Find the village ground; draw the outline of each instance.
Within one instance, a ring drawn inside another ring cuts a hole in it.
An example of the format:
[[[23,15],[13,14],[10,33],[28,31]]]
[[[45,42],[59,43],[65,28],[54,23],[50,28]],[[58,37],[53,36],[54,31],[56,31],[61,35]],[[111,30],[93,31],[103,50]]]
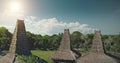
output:
[[[51,53],[52,54],[56,51],[48,50],[50,51],[38,50],[31,50],[31,53],[36,56],[44,60],[49,63],[52,63],[51,57]],[[79,52],[83,55],[86,55],[88,53],[86,52],[81,52],[83,51]],[[3,51],[6,53],[7,53],[7,51]],[[2,57],[1,55],[0,57]]]
[[[51,63],[52,62],[50,57],[53,52],[54,54],[54,51],[47,51],[37,50],[33,50],[31,51],[33,55],[37,56],[43,59],[49,63]]]

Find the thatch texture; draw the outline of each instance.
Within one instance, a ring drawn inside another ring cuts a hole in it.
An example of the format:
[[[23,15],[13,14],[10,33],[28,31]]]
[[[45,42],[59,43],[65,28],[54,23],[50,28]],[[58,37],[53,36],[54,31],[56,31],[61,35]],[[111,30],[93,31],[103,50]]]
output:
[[[52,59],[61,60],[75,60],[76,59],[73,52],[72,51],[68,51],[62,50],[64,51],[57,51],[52,55]]]
[[[77,60],[77,63],[120,63],[118,59],[113,58],[104,54],[101,54],[91,53],[87,55],[82,57]]]
[[[29,55],[30,54],[30,50],[28,45],[28,41],[26,36],[26,32],[24,22],[23,20],[17,20],[17,22],[14,32],[12,39],[11,45],[10,46],[9,53],[13,53],[23,55]]]
[[[51,58],[57,60],[75,60],[76,58],[73,52],[72,50],[71,52],[70,40],[70,36],[69,29],[65,29],[64,32],[61,43],[60,42],[60,46],[58,50],[53,54],[52,54]]]
[[[101,32],[99,31],[95,31],[94,38],[93,36],[93,41],[92,45],[91,50],[90,52],[100,54],[104,54],[104,50],[102,41]]]
[[[82,57],[77,60],[77,63],[120,63],[118,59],[112,57],[105,54],[103,45],[101,36],[101,32],[99,31],[95,31],[95,32],[92,45],[91,50],[88,55]]]
[[[26,36],[26,32],[24,22],[23,20],[17,20],[17,22],[13,35],[11,44],[9,50],[8,54],[1,58],[0,59],[0,63],[14,63],[16,56],[16,54],[23,55],[30,55],[31,54],[30,51],[28,44],[27,37]]]

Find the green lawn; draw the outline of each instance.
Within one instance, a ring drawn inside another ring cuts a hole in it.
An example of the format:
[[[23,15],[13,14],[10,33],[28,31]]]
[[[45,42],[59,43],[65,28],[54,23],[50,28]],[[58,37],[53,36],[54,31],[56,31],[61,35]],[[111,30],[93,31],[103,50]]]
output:
[[[49,63],[53,63],[51,61],[50,55],[51,57],[51,54],[55,51],[48,51],[36,50],[32,50],[32,52],[31,50],[32,54],[37,56],[43,59]]]

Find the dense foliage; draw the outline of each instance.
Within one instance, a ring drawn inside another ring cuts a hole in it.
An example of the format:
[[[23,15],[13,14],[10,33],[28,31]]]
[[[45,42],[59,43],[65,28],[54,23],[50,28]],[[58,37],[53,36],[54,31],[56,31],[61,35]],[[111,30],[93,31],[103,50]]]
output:
[[[27,34],[28,39],[30,46],[31,49],[47,50],[55,50],[59,47],[61,39],[62,39],[62,33],[51,35],[52,36],[46,35],[43,36],[39,34],[34,34],[30,32],[25,33]],[[76,49],[80,49],[84,51],[88,51],[91,46],[93,37],[94,34],[86,34],[86,35],[81,33],[78,31],[73,31],[75,32],[71,33],[71,42],[72,42],[71,44],[72,48]],[[109,52],[119,52],[120,54],[120,34],[116,35],[102,35],[103,40],[104,44],[105,50]],[[12,36],[12,34],[4,27],[0,27],[0,50],[8,50],[9,48]]]
[[[56,50],[59,46],[59,44],[61,40],[62,34],[57,34],[59,35],[55,34],[51,36],[48,35],[42,36],[39,34],[35,34],[28,32],[27,33],[28,41],[29,41],[31,49],[35,49],[46,50]]]
[[[0,27],[0,50],[7,50],[9,47],[12,35],[9,31],[7,31],[9,30],[4,27]]]
[[[34,55],[24,56],[26,55],[18,55],[17,58],[17,62],[20,63],[47,63],[47,62],[40,58]]]

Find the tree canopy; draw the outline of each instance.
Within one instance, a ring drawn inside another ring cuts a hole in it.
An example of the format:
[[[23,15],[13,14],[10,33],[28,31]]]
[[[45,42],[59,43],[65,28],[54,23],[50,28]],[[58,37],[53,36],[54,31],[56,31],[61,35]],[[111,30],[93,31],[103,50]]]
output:
[[[54,50],[58,49],[59,46],[62,38],[63,33],[56,34],[50,35],[52,36],[47,35],[41,36],[43,35],[37,34],[32,33],[28,31],[26,33],[30,47],[30,49],[34,49],[47,50]],[[82,32],[76,31],[75,31],[70,35],[71,37],[71,45],[73,49],[83,49],[83,51],[88,51],[90,48],[92,43],[93,37],[94,34],[85,34],[87,35],[80,33]],[[102,35],[103,40],[106,52],[107,51],[114,52],[119,52],[120,54],[120,45],[119,47],[120,43],[120,33],[117,35]],[[8,50],[11,42],[12,36],[12,34],[4,27],[0,27],[0,50]]]

